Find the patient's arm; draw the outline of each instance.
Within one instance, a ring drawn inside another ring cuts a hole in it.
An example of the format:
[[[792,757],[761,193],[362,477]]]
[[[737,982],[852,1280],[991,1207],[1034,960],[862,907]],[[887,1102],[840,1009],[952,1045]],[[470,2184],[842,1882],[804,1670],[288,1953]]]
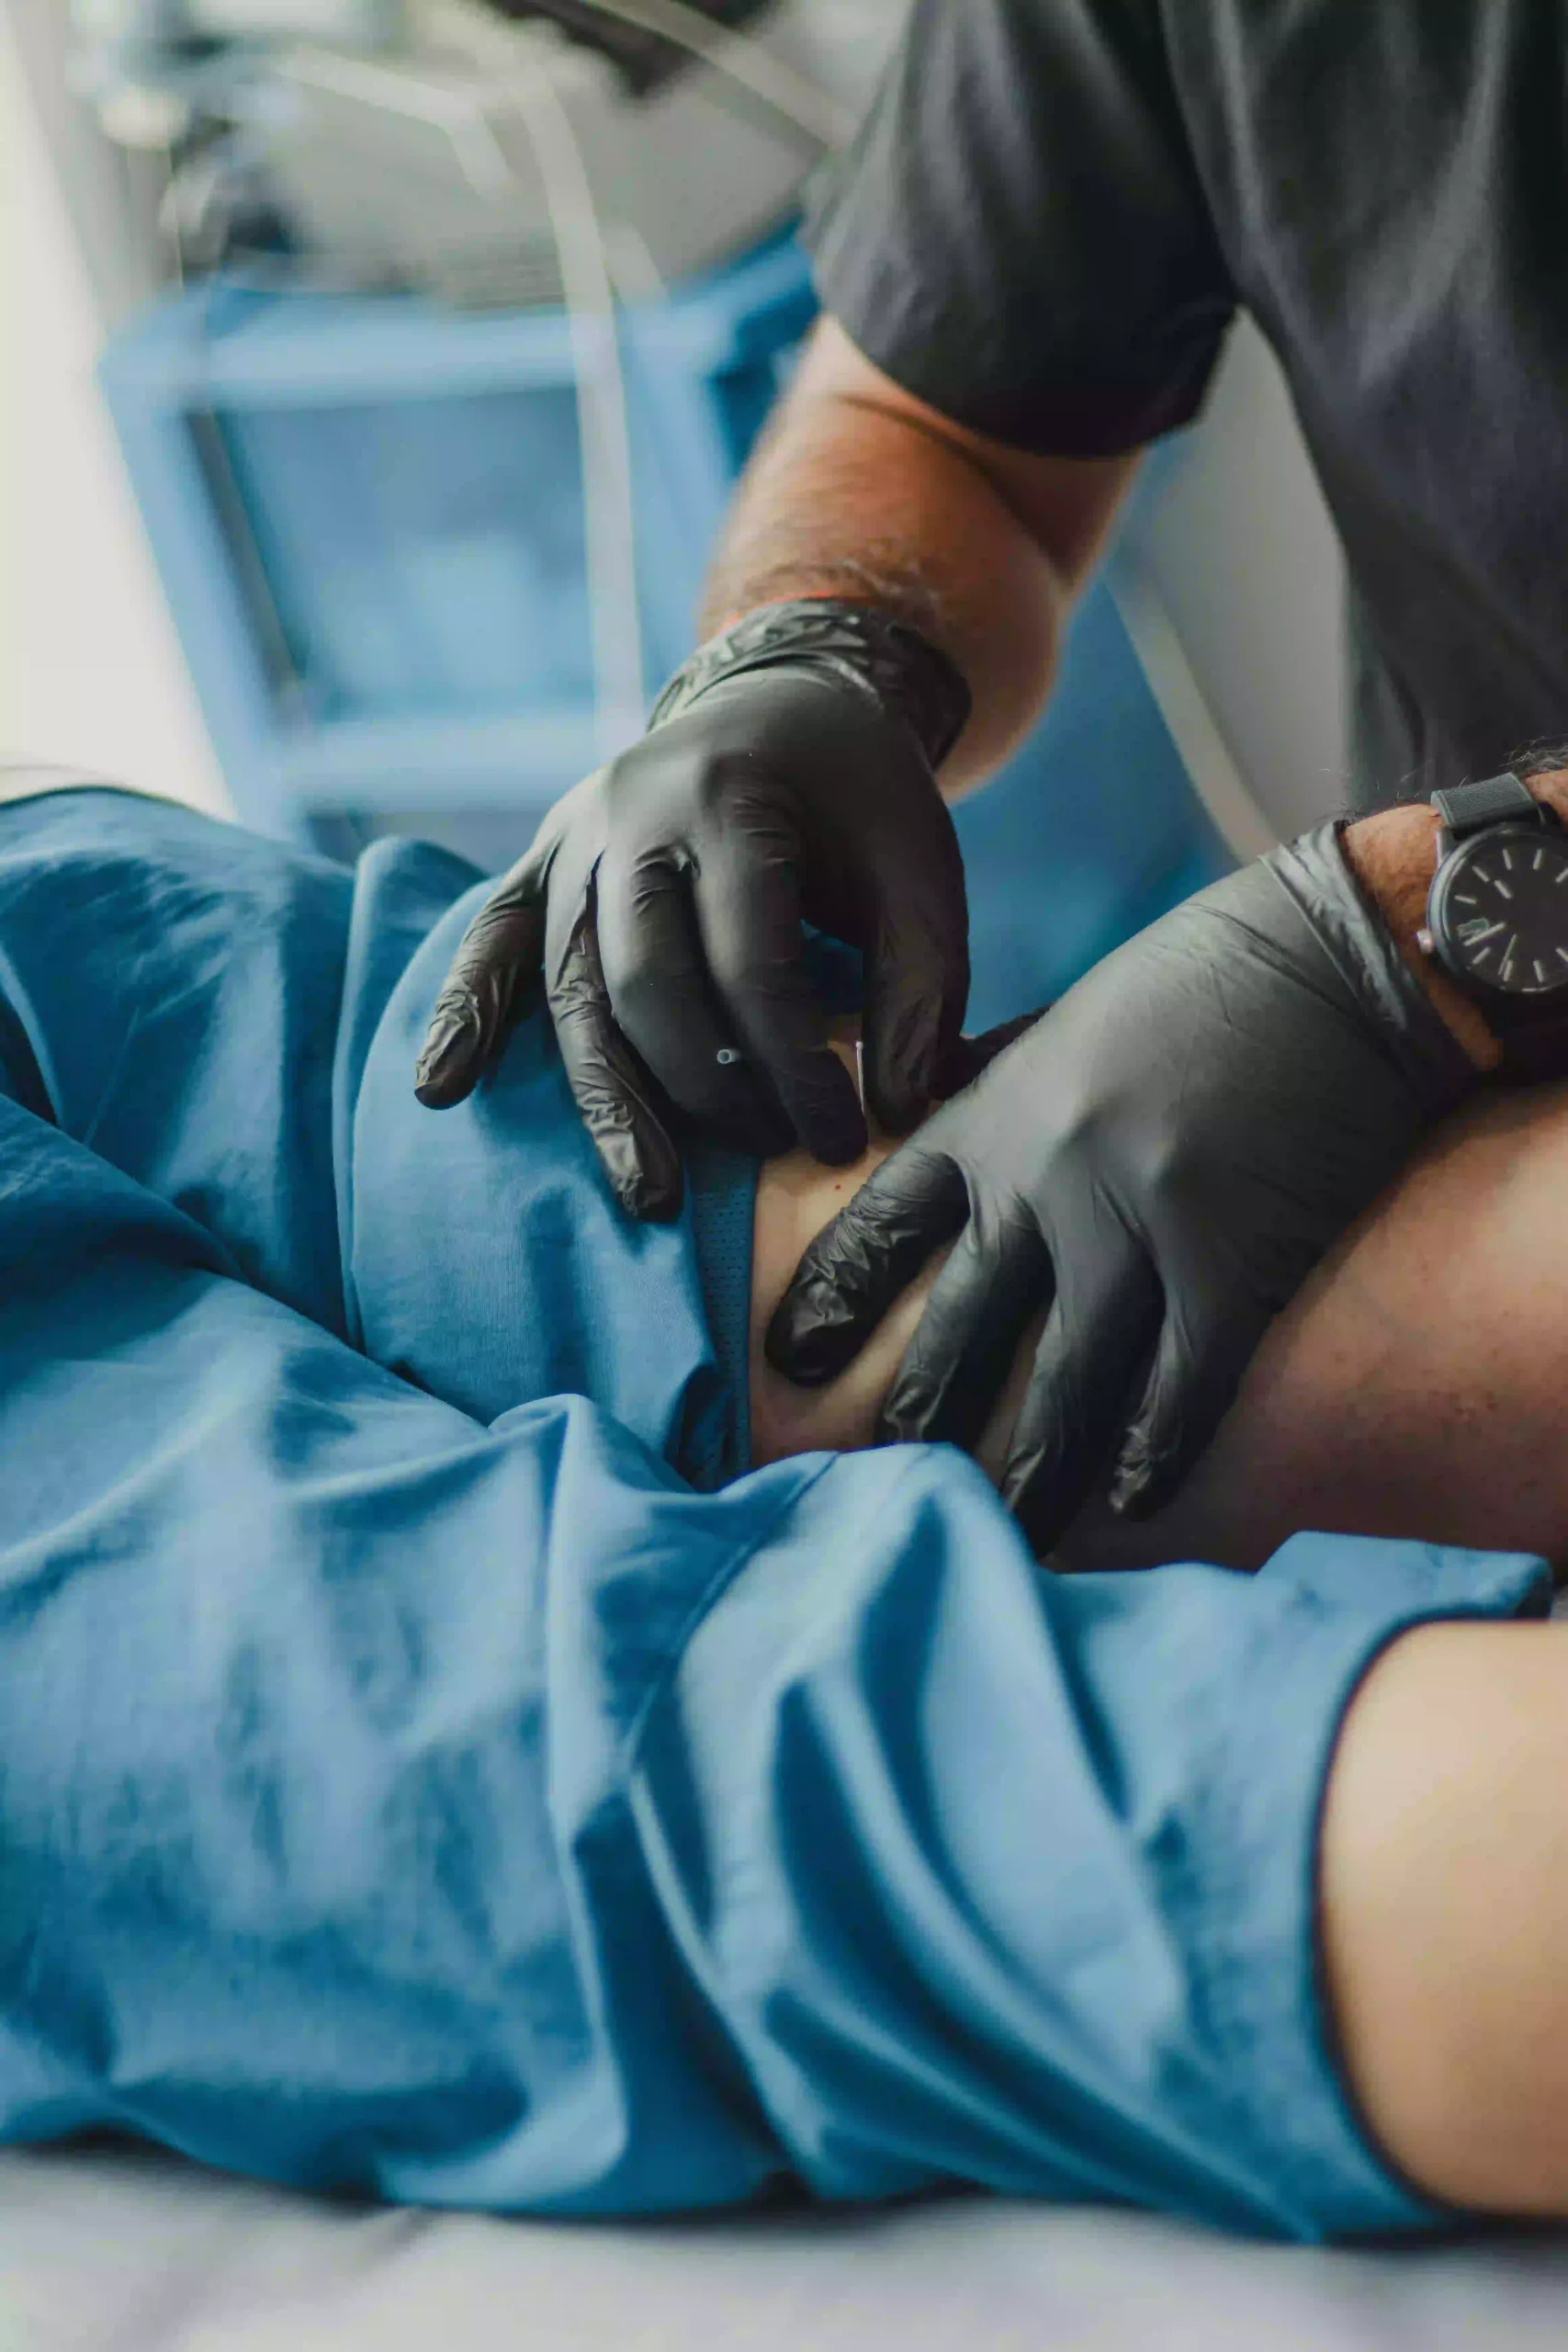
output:
[[[1568,1562],[1568,1086],[1495,1092],[1438,1131],[1402,1179],[1334,1250],[1269,1333],[1216,1441],[1175,1503],[1151,1521],[1129,1524],[1097,1508],[1086,1513],[1060,1552],[1071,1566],[1139,1566],[1183,1557],[1254,1567],[1297,1529],[1414,1536],[1486,1548],[1532,1549]],[[861,1360],[832,1387],[802,1393],[769,1371],[761,1358],[760,1335],[805,1243],[865,1180],[886,1146],[852,1170],[829,1172],[797,1158],[764,1169],[758,1203],[753,1293],[752,1435],[760,1460],[812,1448],[864,1446],[935,1268],[907,1293]],[[999,1428],[982,1454],[998,1452]]]

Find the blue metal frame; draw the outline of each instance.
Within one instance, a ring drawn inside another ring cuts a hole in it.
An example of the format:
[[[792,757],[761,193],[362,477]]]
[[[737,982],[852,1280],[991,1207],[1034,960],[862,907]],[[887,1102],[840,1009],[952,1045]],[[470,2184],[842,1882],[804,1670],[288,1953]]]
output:
[[[382,716],[314,714],[290,684],[263,563],[239,485],[214,482],[215,418],[361,402],[434,401],[462,395],[576,387],[582,350],[559,312],[459,315],[419,300],[256,291],[220,281],[161,299],[112,342],[100,374],[204,712],[240,815],[257,829],[307,841],[324,816],[412,814],[434,807],[536,815],[598,756],[592,706],[567,700],[534,711]],[[793,240],[780,240],[725,270],[621,314],[619,341],[631,420],[654,667],[671,668],[688,643],[705,562],[755,423],[815,311],[807,264]]]
[[[240,816],[257,829],[349,851],[376,825],[418,823],[491,863],[515,855],[546,808],[602,756],[592,700],[543,692],[529,707],[334,710],[313,704],[267,579],[265,483],[227,480],[213,419],[265,421],[268,412],[420,403],[574,387],[581,353],[559,313],[460,316],[415,300],[265,294],[217,284],[163,300],[114,342],[102,375],[191,670]],[[975,919],[972,1021],[981,1026],[1059,993],[1095,957],[1230,862],[1193,792],[1108,587],[1102,580],[1084,598],[1051,708],[1003,775],[957,812]],[[806,261],[789,239],[620,319],[619,355],[627,390],[650,684],[688,650],[704,573],[737,473],[815,311]],[[462,429],[458,407],[437,434]]]

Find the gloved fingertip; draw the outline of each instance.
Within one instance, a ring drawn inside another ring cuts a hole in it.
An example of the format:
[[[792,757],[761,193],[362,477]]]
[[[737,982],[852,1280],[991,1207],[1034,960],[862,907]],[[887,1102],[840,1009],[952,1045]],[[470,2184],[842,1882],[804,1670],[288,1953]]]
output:
[[[453,1107],[468,1098],[477,1083],[479,1072],[464,1067],[419,1074],[416,1070],[415,1097],[424,1107],[438,1111]]]
[[[797,1292],[787,1293],[771,1319],[764,1337],[763,1354],[770,1368],[796,1385],[808,1388],[823,1386],[834,1379],[854,1352],[852,1339],[847,1336],[841,1318],[824,1314],[815,1286],[802,1285]]]
[[[999,1497],[1007,1510],[1015,1515],[1021,1515],[1029,1502],[1039,1467],[1038,1461],[1032,1458],[1020,1459],[1015,1456],[1007,1463],[998,1487]]]
[[[1069,1526],[1075,1514],[1049,1500],[1027,1492],[1006,1504],[1017,1521],[1033,1555],[1038,1559],[1058,1544]]]
[[[639,1224],[671,1224],[679,1217],[683,1204],[684,1189],[680,1162],[672,1159],[662,1168],[650,1167],[641,1156],[627,1148],[607,1150],[601,1144],[601,1156],[612,1193],[622,1213]]]
[[[610,1188],[621,1210],[637,1224],[671,1224],[679,1217],[685,1199],[682,1165],[672,1146],[660,1134],[638,1138],[626,1126],[603,1125],[594,1130],[594,1138]]]
[[[1118,1463],[1111,1482],[1108,1497],[1109,1507],[1117,1517],[1134,1521],[1151,1518],[1164,1501],[1168,1479],[1161,1476],[1156,1465],[1145,1454],[1124,1455]]]
[[[476,1009],[471,1004],[439,1013],[432,1023],[415,1069],[414,1091],[421,1102],[431,1108],[447,1108],[465,1098],[477,1081],[482,1058],[483,1029]]]
[[[942,1058],[937,1036],[926,1023],[903,1024],[896,1035],[881,1034],[868,1022],[864,1042],[863,1069],[866,1102],[878,1126],[888,1135],[906,1136],[920,1124],[939,1099],[937,1080]]]
[[[770,1077],[799,1143],[819,1164],[831,1167],[849,1166],[864,1154],[870,1139],[864,1112],[853,1080],[831,1051],[825,1048],[771,1069]]]
[[[851,1166],[863,1156],[869,1146],[869,1131],[857,1103],[848,1108],[836,1107],[829,1116],[815,1115],[801,1125],[800,1138],[806,1148],[819,1164],[831,1168]]]
[[[776,1317],[764,1337],[763,1353],[770,1369],[802,1388],[822,1385],[831,1376],[809,1328],[787,1319],[782,1323]]]
[[[680,1216],[683,1202],[683,1188],[655,1184],[646,1184],[629,1188],[618,1196],[625,1212],[637,1223],[665,1225],[673,1224]]]
[[[886,1135],[901,1137],[909,1135],[927,1118],[936,1101],[935,1088],[906,1080],[895,1085],[880,1084],[874,1088],[868,1083],[868,1101],[876,1124]]]

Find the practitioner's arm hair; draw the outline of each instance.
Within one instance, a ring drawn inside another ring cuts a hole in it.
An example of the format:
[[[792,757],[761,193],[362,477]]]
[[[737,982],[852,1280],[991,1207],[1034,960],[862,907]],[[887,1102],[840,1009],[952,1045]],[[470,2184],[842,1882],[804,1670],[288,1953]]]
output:
[[[960,791],[995,770],[1032,724],[1053,680],[1067,611],[1092,570],[1137,465],[1137,458],[1052,458],[1005,447],[944,418],[875,368],[831,317],[819,321],[789,390],[754,453],[733,504],[707,584],[702,627],[710,633],[763,603],[822,595],[864,604],[912,625],[949,654],[972,689],[972,718],[943,770],[944,788]]]

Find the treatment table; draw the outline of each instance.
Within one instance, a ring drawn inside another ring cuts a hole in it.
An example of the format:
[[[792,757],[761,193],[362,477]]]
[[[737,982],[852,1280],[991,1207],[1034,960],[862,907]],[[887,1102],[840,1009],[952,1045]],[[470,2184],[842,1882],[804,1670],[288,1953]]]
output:
[[[1122,2212],[964,2199],[891,2210],[631,2227],[509,2222],[321,2204],[212,2176],[151,2154],[105,2149],[0,2155],[0,2352],[687,2352],[694,2345],[727,2352],[1559,2352],[1568,2341],[1568,2236],[1515,2233],[1395,2252],[1306,2250],[1241,2242]]]

